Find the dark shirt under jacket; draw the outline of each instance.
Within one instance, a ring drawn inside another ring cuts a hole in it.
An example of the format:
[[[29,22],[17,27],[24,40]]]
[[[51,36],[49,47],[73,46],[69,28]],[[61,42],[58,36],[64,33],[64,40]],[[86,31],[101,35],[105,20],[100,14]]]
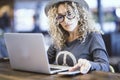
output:
[[[64,45],[67,45],[63,48],[61,49],[63,50],[59,50],[54,47],[54,45],[51,45],[49,48],[47,54],[48,52],[48,56],[50,64],[52,64],[56,62],[58,63],[56,64],[63,65],[64,61],[68,66],[74,66],[80,58],[89,60],[91,64],[92,65],[91,70],[98,70],[105,71],[109,71],[109,65],[108,54],[106,50],[104,42],[101,35],[97,33],[92,33],[90,34],[86,37],[86,38],[85,42],[81,43],[80,40],[77,39],[71,42],[68,42]],[[71,53],[70,56],[68,53],[67,55],[61,54],[58,56],[57,55],[58,55],[60,51],[67,51]],[[57,60],[56,57],[56,55],[57,56]],[[76,62],[75,60],[76,58]]]

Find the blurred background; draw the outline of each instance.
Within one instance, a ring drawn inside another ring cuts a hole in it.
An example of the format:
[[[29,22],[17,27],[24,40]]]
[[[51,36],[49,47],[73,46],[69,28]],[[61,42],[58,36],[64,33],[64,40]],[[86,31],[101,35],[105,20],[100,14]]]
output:
[[[47,49],[50,44],[50,38],[47,31],[48,31],[49,26],[48,25],[48,21],[46,16],[44,12],[44,10],[46,3],[50,0],[0,0],[0,58],[4,57],[8,57],[8,56],[4,40],[3,34],[8,32],[15,33],[43,33],[45,36],[46,43]],[[103,38],[104,39],[107,50],[110,57],[110,64],[113,65],[116,71],[116,72],[120,72],[120,44],[119,46],[120,40],[120,0],[86,0],[86,1],[88,4],[92,13],[96,23],[96,27],[100,28],[104,33]]]

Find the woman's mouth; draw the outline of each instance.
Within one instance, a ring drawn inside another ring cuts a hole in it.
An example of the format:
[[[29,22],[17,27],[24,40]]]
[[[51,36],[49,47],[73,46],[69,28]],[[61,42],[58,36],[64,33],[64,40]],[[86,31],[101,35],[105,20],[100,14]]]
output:
[[[72,24],[67,24],[64,26],[68,27]]]

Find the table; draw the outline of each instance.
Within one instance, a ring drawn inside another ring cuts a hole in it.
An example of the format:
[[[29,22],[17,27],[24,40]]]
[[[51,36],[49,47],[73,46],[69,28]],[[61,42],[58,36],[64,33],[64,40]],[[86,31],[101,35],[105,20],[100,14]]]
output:
[[[51,75],[36,73],[21,71],[19,71],[11,69],[10,64],[8,60],[4,61],[5,60],[1,60],[0,63],[0,80],[120,80],[120,73],[113,73],[109,72],[95,71],[91,72],[88,74],[83,75],[81,74],[76,75],[72,76],[62,76],[57,74]]]

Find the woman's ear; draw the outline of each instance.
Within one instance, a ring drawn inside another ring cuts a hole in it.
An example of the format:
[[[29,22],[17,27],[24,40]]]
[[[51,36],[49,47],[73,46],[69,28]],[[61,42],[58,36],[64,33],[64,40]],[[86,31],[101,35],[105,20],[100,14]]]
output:
[[[78,22],[80,19],[79,15],[77,18]]]
[[[78,21],[80,21],[80,17],[78,16],[76,17]]]
[[[80,20],[80,16],[79,13],[76,13],[76,17],[78,21]]]

